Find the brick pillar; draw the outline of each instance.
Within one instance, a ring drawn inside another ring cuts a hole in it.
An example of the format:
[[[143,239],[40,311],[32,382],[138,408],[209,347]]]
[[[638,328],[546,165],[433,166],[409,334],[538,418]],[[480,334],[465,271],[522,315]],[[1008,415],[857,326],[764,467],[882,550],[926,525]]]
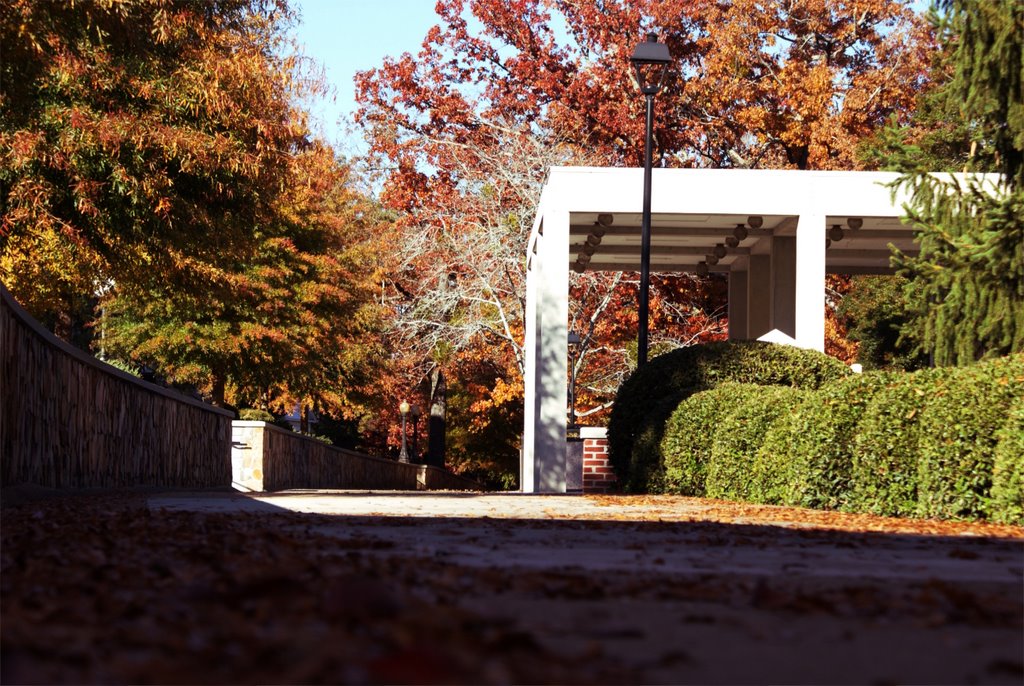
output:
[[[608,459],[608,443],[607,438],[603,436],[597,437],[584,437],[583,446],[583,493],[605,493],[615,484],[617,478]]]

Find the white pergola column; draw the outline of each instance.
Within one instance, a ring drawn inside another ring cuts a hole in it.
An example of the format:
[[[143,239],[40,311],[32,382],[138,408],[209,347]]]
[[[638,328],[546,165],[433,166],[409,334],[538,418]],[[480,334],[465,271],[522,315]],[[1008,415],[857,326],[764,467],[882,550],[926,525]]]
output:
[[[791,236],[775,236],[772,240],[772,317],[771,328],[778,330],[795,339],[796,277],[796,239]]]
[[[526,316],[533,326],[527,326],[526,351],[525,408],[521,483],[523,492],[548,493],[564,493],[566,489],[565,470],[566,447],[567,369],[568,344],[567,339],[569,268],[568,260],[569,248],[570,217],[568,211],[545,208],[541,230],[536,240],[528,274]]]
[[[537,374],[537,341],[539,326],[537,319],[537,300],[536,285],[540,264],[537,255],[539,242],[543,240],[542,235],[529,245],[527,255],[526,288],[524,323],[524,428],[521,451],[520,474],[520,487],[523,492],[534,492],[535,488],[534,449],[538,415]]]
[[[747,338],[748,304],[747,300],[748,286],[748,274],[746,270],[733,269],[729,272],[728,297],[728,339],[733,340],[743,340]]]
[[[747,305],[748,310],[747,329],[747,338],[755,339],[769,332],[772,328],[772,285],[771,258],[770,254],[758,254],[749,256],[748,288]]]
[[[799,215],[796,231],[796,277],[794,302],[795,308],[795,338],[798,346],[824,352],[825,310],[824,302],[826,266],[826,216],[819,212],[810,212]]]

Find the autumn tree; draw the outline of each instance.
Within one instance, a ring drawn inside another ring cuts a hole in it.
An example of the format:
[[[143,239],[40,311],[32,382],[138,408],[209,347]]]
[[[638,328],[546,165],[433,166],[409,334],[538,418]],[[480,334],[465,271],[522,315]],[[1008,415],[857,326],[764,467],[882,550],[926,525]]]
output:
[[[666,166],[844,168],[855,167],[854,145],[894,115],[906,118],[917,87],[924,83],[930,42],[927,27],[904,2],[881,0],[852,4],[837,1],[699,2],[676,0],[588,3],[532,0],[494,1],[443,0],[437,4],[441,23],[429,32],[418,55],[406,54],[359,76],[360,120],[368,130],[373,148],[397,164],[387,183],[391,202],[402,206],[427,184],[451,180],[445,160],[456,151],[423,144],[424,138],[478,145],[476,118],[502,117],[551,128],[573,144],[597,153],[610,163],[638,164],[642,150],[642,103],[631,80],[628,57],[645,29],[655,30],[670,47],[675,63],[666,90],[659,96],[656,159]]]
[[[394,58],[358,77],[359,123],[365,128],[378,168],[384,169],[381,200],[419,228],[395,239],[399,244],[432,245],[432,277],[415,268],[408,272],[418,287],[411,312],[432,311],[435,320],[461,295],[446,289],[447,272],[495,268],[483,246],[455,231],[463,243],[449,244],[434,239],[438,231],[456,226],[467,205],[485,198],[498,208],[511,201],[521,241],[534,208],[521,206],[524,194],[493,193],[481,178],[499,178],[493,160],[517,146],[493,132],[499,128],[564,152],[567,160],[585,158],[595,164],[638,164],[642,150],[642,102],[631,79],[628,56],[646,29],[655,30],[669,46],[675,59],[667,88],[658,99],[656,160],[662,166],[852,168],[856,143],[892,116],[904,117],[917,86],[923,85],[930,33],[905,2],[752,2],[615,1],[599,3],[528,0],[443,0],[437,4],[439,23],[429,31],[419,52]],[[712,335],[721,330],[720,302],[693,308],[715,290],[688,276],[666,276],[655,283],[679,301],[663,300],[678,328],[654,329],[681,343],[692,339],[688,331]],[[625,275],[615,285],[574,283],[574,295],[604,308],[619,336],[633,317],[631,298],[622,296],[636,281]],[[594,325],[582,367],[607,372],[607,386],[629,370],[627,340],[597,338],[604,328]],[[463,305],[458,321],[465,335],[500,313],[514,313],[490,305],[486,316]],[[488,334],[511,360],[516,356],[515,326]],[[539,184],[547,158],[538,155],[532,179]]]
[[[93,292],[99,282],[140,283],[157,278],[196,287],[214,270],[247,251],[247,233],[268,211],[267,204],[287,172],[287,154],[302,142],[288,109],[288,76],[293,65],[277,57],[283,13],[247,0],[231,0],[208,8],[184,1],[61,4],[24,1],[8,5],[2,18],[2,165],[4,277],[14,293],[36,312],[60,308],[68,294]]]
[[[200,385],[219,402],[337,404],[347,400],[339,382],[349,376],[357,383],[371,346],[361,337],[372,325],[370,284],[375,280],[374,250],[363,247],[371,228],[354,220],[358,202],[332,152],[312,139],[296,97],[322,87],[291,50],[287,30],[293,18],[285,0],[227,0],[210,4],[181,0],[127,0],[123,2],[43,3],[15,0],[0,13],[0,104],[0,201],[0,274],[12,291],[35,315],[67,324],[82,313],[81,302],[99,297],[104,310],[100,322],[108,350],[159,366],[171,379]]]
[[[375,302],[378,277],[372,206],[348,188],[344,169],[334,164],[330,149],[317,146],[295,157],[292,185],[279,199],[278,224],[263,227],[251,235],[252,254],[232,267],[211,275],[207,289],[187,291],[151,283],[142,288],[127,284],[102,301],[104,337],[107,350],[126,359],[140,359],[177,381],[208,388],[215,401],[227,401],[237,406],[263,408],[282,414],[300,406],[304,425],[310,409],[339,416],[355,413],[373,393],[374,365],[383,364],[382,349],[378,339],[380,308]]]

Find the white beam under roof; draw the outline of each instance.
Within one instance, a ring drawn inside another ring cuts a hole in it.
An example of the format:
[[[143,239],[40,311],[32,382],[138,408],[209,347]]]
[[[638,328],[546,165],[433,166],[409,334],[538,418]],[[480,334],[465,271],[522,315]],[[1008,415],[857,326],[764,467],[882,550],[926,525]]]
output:
[[[773,328],[780,328],[801,346],[822,350],[824,343],[824,273],[890,273],[890,244],[906,252],[914,251],[913,230],[900,221],[905,196],[893,195],[890,185],[899,178],[896,173],[776,170],[654,169],[652,177],[652,272],[696,272],[706,256],[751,217],[762,217],[762,228],[747,230],[748,235],[709,271],[731,274],[730,296],[742,287],[748,297],[730,303],[731,337],[757,337]],[[553,167],[544,187],[528,247],[525,419],[521,483],[527,492],[564,492],[566,418],[568,269],[634,271],[639,269],[643,169],[632,168]],[[841,240],[827,241],[829,230],[837,225],[843,233]]]

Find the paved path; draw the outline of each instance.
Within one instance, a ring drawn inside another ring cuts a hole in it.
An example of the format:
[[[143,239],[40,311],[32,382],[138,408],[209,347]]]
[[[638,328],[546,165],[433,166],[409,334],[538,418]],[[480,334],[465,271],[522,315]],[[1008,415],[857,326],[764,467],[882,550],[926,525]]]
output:
[[[393,493],[299,491],[274,494],[182,493],[154,494],[147,501],[151,510],[280,516],[281,527],[323,535],[341,550],[391,561],[414,576],[414,591],[422,600],[502,620],[547,652],[595,662],[597,680],[660,683],[1018,683],[1024,680],[1024,550],[1022,529],[962,526],[734,505],[684,498],[603,498],[507,494]]]

